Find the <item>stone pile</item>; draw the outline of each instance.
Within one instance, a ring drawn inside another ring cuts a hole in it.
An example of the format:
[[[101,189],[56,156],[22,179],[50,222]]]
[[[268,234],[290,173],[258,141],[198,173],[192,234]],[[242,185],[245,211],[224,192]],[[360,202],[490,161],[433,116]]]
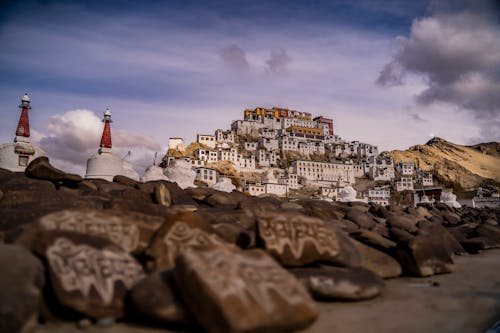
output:
[[[291,331],[308,327],[318,316],[316,301],[360,301],[378,296],[384,290],[384,279],[405,275],[422,276],[454,272],[454,256],[500,247],[500,209],[451,208],[445,204],[423,205],[418,207],[384,206],[359,202],[335,203],[313,200],[286,201],[271,197],[253,197],[237,192],[227,193],[208,188],[181,189],[177,184],[162,180],[143,183],[118,175],[112,182],[97,179],[86,180],[53,168],[45,157],[33,161],[22,175],[0,169],[0,287],[0,332],[18,332],[55,320],[73,321],[83,326],[93,323],[108,325],[117,320],[139,324],[208,332],[268,332]]]

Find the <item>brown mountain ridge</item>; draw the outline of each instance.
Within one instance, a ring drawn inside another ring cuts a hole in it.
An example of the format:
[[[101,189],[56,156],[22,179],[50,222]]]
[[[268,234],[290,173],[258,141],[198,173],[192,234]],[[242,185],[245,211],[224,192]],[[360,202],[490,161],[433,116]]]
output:
[[[441,138],[435,137],[429,141],[424,145],[415,145],[406,150],[394,150],[387,153],[393,157],[395,164],[401,161],[414,162],[416,166],[421,168],[426,171],[432,171],[436,179],[444,185],[452,188],[457,191],[470,191],[480,187],[500,187],[500,143],[496,142],[482,143],[470,146],[464,146],[449,142]]]

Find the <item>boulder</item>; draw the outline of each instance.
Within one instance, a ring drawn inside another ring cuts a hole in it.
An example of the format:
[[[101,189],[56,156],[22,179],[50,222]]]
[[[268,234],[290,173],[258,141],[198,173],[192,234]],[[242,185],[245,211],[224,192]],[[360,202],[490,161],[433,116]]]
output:
[[[361,230],[353,232],[349,235],[361,242],[374,247],[382,250],[386,252],[396,247],[396,243],[393,241],[384,237],[377,233],[369,230],[363,229],[359,229]]]
[[[407,231],[408,232],[413,233],[417,231],[418,230],[417,226],[418,218],[414,216],[408,215],[391,215],[391,216],[387,218],[386,223],[391,227],[396,227]]]
[[[418,276],[427,276],[444,273],[451,273],[455,268],[454,263],[447,249],[443,243],[441,238],[433,235],[421,235],[409,241],[405,241],[399,242],[396,249],[400,264],[401,264],[405,272]]]
[[[159,324],[184,324],[188,322],[188,316],[184,307],[174,289],[172,271],[163,271],[154,273],[146,277],[137,283],[131,290],[129,294],[130,304],[131,302],[130,317],[137,317],[140,321],[151,322]]]
[[[453,255],[455,254],[460,255],[465,254],[466,252],[459,242],[446,228],[439,224],[431,224],[419,229],[419,234],[424,235],[429,235],[440,238],[443,245],[447,250],[448,254]]]
[[[209,249],[189,249],[183,252],[177,259],[174,275],[183,300],[191,312],[207,332],[233,333],[246,332],[277,332],[297,330],[307,327],[317,318],[318,314],[314,302],[310,297],[306,289],[289,273],[275,262],[271,257],[261,250],[251,250],[245,251],[223,247],[214,247]]]
[[[402,273],[402,269],[400,264],[392,257],[384,253],[353,239],[353,242],[357,248],[361,255],[361,267],[369,270],[375,273],[379,276],[383,278],[391,278],[400,276]]]
[[[423,218],[427,219],[431,217],[432,216],[427,208],[426,208],[422,206],[418,206],[415,211],[417,217]]]
[[[493,245],[494,243],[494,247],[500,247],[500,229],[499,227],[488,224],[487,225],[486,223],[479,226],[475,229],[475,234],[480,237],[483,237],[490,240]]]
[[[230,209],[235,209],[238,203],[237,199],[230,193],[216,191],[215,193],[209,195],[202,200],[202,202],[209,205],[213,207],[226,207]]]
[[[403,229],[397,227],[393,227],[389,229],[389,233],[391,240],[395,241],[397,243],[401,241],[407,241],[411,240],[415,238],[415,236],[411,234],[407,231]]]
[[[0,332],[7,333],[27,332],[34,328],[37,323],[37,316],[42,298],[42,291],[44,283],[44,269],[42,263],[27,250],[17,246],[0,244],[0,267],[2,268],[0,276]]]
[[[256,219],[252,213],[246,210],[237,210],[215,209],[211,208],[209,211],[205,211],[205,213],[211,215],[214,222],[216,223],[235,224],[242,227],[247,230],[254,230],[255,228]]]
[[[459,224],[461,220],[460,216],[452,212],[444,212],[442,215],[444,222],[445,220],[446,225],[453,226],[455,226]]]
[[[49,163],[49,158],[42,156],[37,158],[30,163],[25,170],[25,174],[27,177],[51,181],[57,185],[71,186],[74,187],[84,179],[80,176],[75,174],[70,174],[60,170],[54,167]]]
[[[310,217],[297,213],[268,213],[266,217],[262,216],[258,218],[258,230],[257,235],[259,244],[283,264],[290,266],[300,266],[311,263],[322,261],[337,264],[344,266],[355,267],[360,265],[360,256],[356,248],[349,239],[340,232],[316,218]]]
[[[347,212],[346,217],[346,218],[350,220],[356,224],[361,228],[368,229],[375,227],[376,223],[370,215],[357,209],[353,207]],[[365,206],[360,206],[363,207]]]
[[[111,210],[106,210],[77,209],[58,211],[44,216],[39,219],[39,225],[46,230],[55,230],[76,232],[91,236],[98,236],[107,239],[120,247],[124,250],[130,253],[138,254],[144,251],[149,245],[155,233],[163,223],[163,219],[156,217],[133,212],[122,212]]]
[[[50,286],[59,304],[90,317],[97,318],[116,318],[122,316],[125,298],[128,290],[144,277],[143,269],[140,265],[130,254],[106,239],[74,232],[62,231],[47,231],[39,235],[36,246],[36,252],[45,260],[50,279]]]
[[[139,188],[140,182],[137,181],[131,178],[121,175],[115,175],[113,178],[113,182],[124,185],[129,187],[136,188],[136,189]]]
[[[304,210],[304,207],[298,203],[285,201],[280,206],[281,209],[286,210],[293,210],[300,211]]]
[[[167,220],[160,229],[159,229],[146,252],[147,255],[152,259],[147,265],[148,270],[153,271],[172,270],[175,266],[175,259],[184,251],[189,248],[206,248],[211,246],[229,244],[216,235],[212,227],[200,213],[180,212],[168,216]]]
[[[249,248],[251,246],[255,245],[255,233],[247,230],[237,224],[227,223],[219,223],[211,225],[214,229],[216,234],[218,235],[227,242],[234,244],[238,246],[243,249]]]
[[[317,217],[325,221],[340,220],[345,216],[345,214],[340,205],[326,202],[327,201],[309,200],[301,200],[296,203],[301,205],[304,208],[303,213],[310,216]]]
[[[468,239],[462,240],[461,239],[460,244],[468,253],[475,254],[479,253],[481,251],[486,250],[497,247],[497,244],[486,237],[473,237]]]
[[[172,200],[171,195],[167,187],[162,183],[159,183],[155,185],[154,190],[154,201],[159,204],[166,207],[170,207],[172,204]]]
[[[384,283],[382,279],[374,273],[368,270],[361,268],[322,267],[324,268],[296,268],[291,271],[304,285],[316,300],[345,300],[354,301],[370,299],[379,295],[384,287]]]

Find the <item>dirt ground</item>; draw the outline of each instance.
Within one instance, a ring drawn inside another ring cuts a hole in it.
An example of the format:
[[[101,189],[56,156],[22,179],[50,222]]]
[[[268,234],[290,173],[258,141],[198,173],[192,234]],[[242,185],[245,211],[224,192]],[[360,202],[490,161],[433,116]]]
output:
[[[313,325],[302,333],[336,332],[341,333],[395,333],[438,332],[485,333],[495,322],[500,321],[500,248],[472,256],[462,256],[456,258],[457,270],[451,274],[433,276],[429,278],[400,278],[386,281],[387,286],[382,296],[369,301],[348,303],[344,302],[326,303],[319,303],[320,317]],[[108,329],[92,327],[83,330],[77,329],[73,323],[40,325],[35,333],[89,332],[126,333],[165,333],[173,331],[161,329],[152,329],[121,324],[117,324]]]

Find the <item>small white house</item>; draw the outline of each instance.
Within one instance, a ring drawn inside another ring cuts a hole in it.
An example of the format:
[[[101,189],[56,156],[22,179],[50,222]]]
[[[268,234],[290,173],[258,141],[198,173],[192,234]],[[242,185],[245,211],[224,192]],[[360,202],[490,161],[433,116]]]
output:
[[[216,185],[217,181],[218,172],[214,169],[202,167],[198,167],[200,168],[195,168],[196,174],[196,180],[201,181],[205,183],[210,186]]]
[[[400,180],[396,181],[395,183],[396,191],[400,192],[401,191],[408,190],[412,190],[414,189],[413,184],[413,178],[410,176],[401,176]]]
[[[216,140],[215,135],[211,135],[199,134],[197,136],[197,142],[211,148],[215,148],[216,146]]]
[[[397,166],[398,171],[403,175],[413,175],[415,171],[415,166],[413,162],[399,162]]]

